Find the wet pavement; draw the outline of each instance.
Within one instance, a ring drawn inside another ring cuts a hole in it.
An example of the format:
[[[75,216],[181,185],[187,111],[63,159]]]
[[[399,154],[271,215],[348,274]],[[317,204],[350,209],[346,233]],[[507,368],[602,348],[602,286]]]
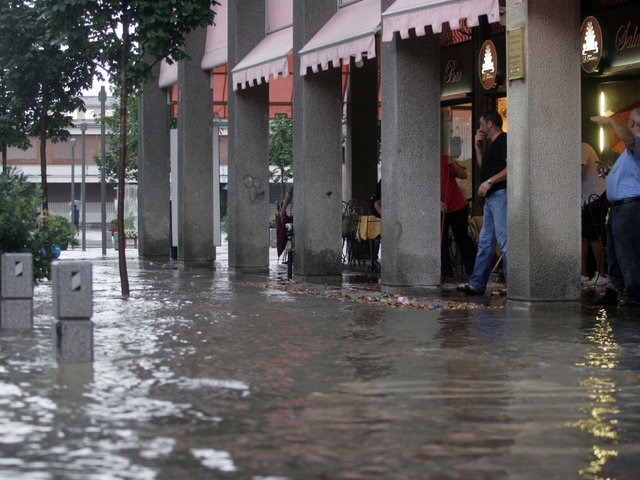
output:
[[[134,249],[126,250],[132,297],[125,301],[120,295],[117,254],[111,248],[103,258],[100,248],[64,251],[60,259],[85,259],[93,262],[95,359],[92,364],[58,365],[52,359],[50,282],[35,287],[35,330],[25,332],[0,330],[0,479],[345,479],[637,479],[640,460],[640,322],[635,311],[573,307],[525,309],[512,306],[501,297],[461,297],[451,288],[400,305],[397,298],[380,294],[377,284],[366,271],[346,271],[343,287],[286,283],[286,267],[273,262],[268,277],[239,275],[228,269],[226,250],[220,248],[214,268],[184,266],[176,262],[141,260]]]

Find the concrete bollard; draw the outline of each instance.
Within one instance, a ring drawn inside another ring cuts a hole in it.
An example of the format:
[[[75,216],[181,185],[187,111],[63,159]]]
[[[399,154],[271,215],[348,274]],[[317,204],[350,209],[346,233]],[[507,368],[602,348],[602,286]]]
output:
[[[51,264],[53,303],[53,314],[56,319],[52,325],[52,335],[56,360],[60,363],[70,363],[89,362],[93,361],[93,323],[90,319],[92,315],[92,264],[88,262],[62,262],[56,261]]]
[[[0,280],[0,327],[10,329],[33,329],[33,259],[30,253],[4,253],[2,257],[2,270]]]

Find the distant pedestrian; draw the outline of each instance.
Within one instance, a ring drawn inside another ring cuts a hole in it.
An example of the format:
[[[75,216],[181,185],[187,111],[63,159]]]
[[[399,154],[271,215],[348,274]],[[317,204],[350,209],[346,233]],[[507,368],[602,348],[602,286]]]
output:
[[[76,231],[80,230],[79,229],[79,219],[80,213],[78,208],[75,204],[74,206],[73,215],[73,222],[76,228]]]

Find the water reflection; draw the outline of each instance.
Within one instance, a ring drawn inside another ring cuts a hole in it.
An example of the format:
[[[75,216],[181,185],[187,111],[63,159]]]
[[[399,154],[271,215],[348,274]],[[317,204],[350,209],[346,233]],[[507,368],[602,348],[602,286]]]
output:
[[[592,479],[599,479],[609,459],[618,456],[618,451],[615,447],[619,441],[618,421],[617,417],[621,412],[617,404],[616,396],[619,392],[615,379],[611,376],[604,376],[592,375],[580,382],[580,386],[585,387],[589,395],[590,405],[581,411],[588,416],[568,425],[579,429],[594,437],[599,442],[607,441],[611,446],[604,446],[596,443],[593,447],[593,457],[589,462],[589,466],[579,471],[579,475]],[[586,332],[585,337],[590,343],[590,347],[585,357],[586,361],[577,363],[576,366],[602,370],[612,370],[618,365],[621,348],[614,338],[613,331],[605,310],[601,310],[596,317],[595,324]]]
[[[260,480],[313,479],[440,479],[575,478],[579,470],[583,478],[633,478],[640,452],[637,416],[640,329],[622,328],[619,319],[589,318],[583,331],[579,330],[580,313],[540,315],[502,309],[430,311],[377,306],[270,290],[204,269],[175,267],[168,263],[131,260],[130,275],[136,279],[131,298],[124,302],[118,295],[117,269],[99,261],[95,307],[96,362],[90,368],[74,370],[51,362],[50,328],[51,293],[38,293],[35,331],[24,333],[0,331],[0,440],[0,479],[200,479],[219,478]],[[574,359],[585,356],[577,367]]]
[[[346,344],[345,361],[352,367],[354,378],[364,381],[369,381],[388,376],[396,372],[393,356],[383,353],[384,347],[389,345],[391,341],[385,336],[385,325],[382,316],[382,309],[375,307],[369,308],[355,308],[350,310],[349,323],[344,327],[347,331],[343,338],[349,341]]]

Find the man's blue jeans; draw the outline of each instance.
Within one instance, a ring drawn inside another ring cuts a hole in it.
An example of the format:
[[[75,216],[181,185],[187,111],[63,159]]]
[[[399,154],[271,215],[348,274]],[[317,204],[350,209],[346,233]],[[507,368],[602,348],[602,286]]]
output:
[[[611,207],[607,227],[607,246],[608,282],[607,287],[615,290],[619,293],[626,289],[629,300],[640,304],[640,202],[633,202]]]
[[[495,255],[496,242],[500,245],[500,249],[502,256],[502,265],[505,281],[507,280],[507,192],[505,188],[492,193],[489,197],[486,198],[483,213],[483,225],[480,235],[478,248],[478,252],[473,273],[469,281],[469,285],[481,292],[485,291],[488,280],[496,260]]]

